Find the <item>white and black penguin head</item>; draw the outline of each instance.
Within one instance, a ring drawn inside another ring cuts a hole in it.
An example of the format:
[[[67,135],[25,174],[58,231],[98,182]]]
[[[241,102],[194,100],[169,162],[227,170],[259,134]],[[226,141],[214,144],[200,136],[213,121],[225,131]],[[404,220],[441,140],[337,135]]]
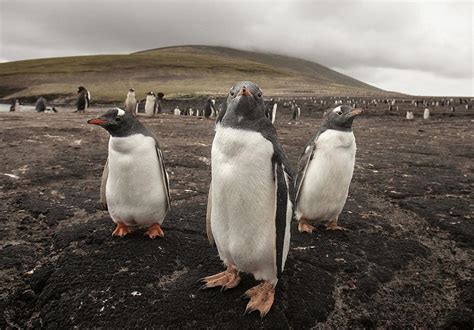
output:
[[[148,95],[155,96],[155,93],[152,91],[151,91],[146,94]]]
[[[100,117],[88,120],[86,123],[100,126],[107,130],[112,136],[117,137],[123,137],[131,135],[137,133],[137,129],[141,126],[136,118],[130,113],[119,108],[115,108],[109,110],[104,114]]]
[[[84,86],[79,86],[77,90],[77,93],[80,93],[86,90]]]
[[[130,88],[129,91],[130,92],[135,92],[134,88]]]
[[[226,114],[233,114],[248,119],[255,119],[264,116],[264,105],[263,94],[258,85],[249,81],[241,81],[232,86],[227,97],[226,108]]]
[[[353,120],[364,111],[361,109],[354,109],[351,107],[346,105],[342,105],[335,108],[326,114],[321,127],[327,129],[332,129],[344,131],[351,131],[352,129]]]

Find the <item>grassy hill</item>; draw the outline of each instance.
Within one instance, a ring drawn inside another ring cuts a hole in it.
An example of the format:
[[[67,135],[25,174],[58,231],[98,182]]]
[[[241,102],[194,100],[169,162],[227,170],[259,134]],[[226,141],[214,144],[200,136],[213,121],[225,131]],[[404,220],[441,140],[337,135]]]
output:
[[[10,62],[0,64],[0,96],[4,99],[16,97],[35,97],[40,95],[67,100],[74,97],[77,86],[84,85],[91,91],[95,101],[110,102],[123,100],[128,88],[135,87],[138,98],[143,98],[147,91],[163,92],[167,97],[183,97],[205,95],[223,95],[234,82],[241,80],[250,80],[259,84],[267,96],[288,95],[365,95],[386,94],[387,92],[342,74],[316,63],[291,57],[269,54],[244,51],[229,48],[205,46],[178,46],[155,49],[124,55],[102,55],[55,58]]]

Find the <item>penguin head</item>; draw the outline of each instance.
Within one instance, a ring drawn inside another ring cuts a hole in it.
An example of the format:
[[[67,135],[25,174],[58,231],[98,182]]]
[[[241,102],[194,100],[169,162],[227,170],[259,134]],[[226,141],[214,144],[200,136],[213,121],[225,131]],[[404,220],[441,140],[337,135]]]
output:
[[[241,81],[232,86],[227,97],[227,113],[233,112],[239,116],[242,116],[249,119],[253,119],[264,116],[264,105],[263,94],[258,85],[249,81]]]
[[[354,119],[364,111],[361,109],[354,109],[351,107],[346,105],[342,105],[335,108],[328,113],[326,115],[323,121],[322,125],[329,129],[348,131],[352,130],[352,124]]]
[[[100,126],[107,130],[112,136],[121,137],[131,135],[132,130],[136,125],[138,121],[130,113],[119,108],[115,108],[109,110],[104,114],[100,117],[88,120],[86,123]]]
[[[130,88],[129,91],[130,92],[134,92],[135,91],[134,88]]]
[[[77,92],[80,93],[86,89],[82,86],[79,86]]]

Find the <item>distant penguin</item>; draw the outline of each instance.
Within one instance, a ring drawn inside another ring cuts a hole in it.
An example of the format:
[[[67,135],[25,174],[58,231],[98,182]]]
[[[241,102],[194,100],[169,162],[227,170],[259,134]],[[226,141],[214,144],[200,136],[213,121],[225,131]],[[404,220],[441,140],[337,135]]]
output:
[[[149,117],[153,117],[156,111],[156,97],[154,92],[152,91],[151,91],[147,93],[145,105],[145,115]]]
[[[89,108],[91,100],[91,96],[89,91],[84,87],[83,86],[79,86],[77,91],[78,95],[77,102],[77,108],[76,112],[84,112],[85,110]]]
[[[169,182],[164,163],[162,152],[159,146],[157,138],[130,113],[121,109],[117,108],[110,110],[100,117],[88,121],[89,124],[101,126],[109,132],[110,136],[108,148],[108,156],[102,177],[101,202],[106,205],[112,219],[117,225],[112,235],[122,237],[129,233],[132,226],[148,227],[146,234],[149,238],[163,237],[164,233],[161,226],[166,215],[170,208]]]
[[[13,100],[9,110],[11,111],[9,112],[21,111],[21,107],[20,103],[18,99],[14,99],[16,100]]]
[[[204,117],[209,118],[211,117],[213,112],[214,112],[214,106],[212,102],[212,98],[208,98],[204,107]]]
[[[217,111],[215,103],[215,99],[213,98],[211,99],[212,107],[212,111],[211,116],[212,118],[216,118],[217,116]]]
[[[429,119],[430,115],[430,110],[427,108],[425,108],[423,114],[423,119]]]
[[[143,100],[137,100],[136,113],[136,114],[141,113],[145,113],[145,104],[146,100],[145,99]]]
[[[244,292],[250,300],[245,311],[259,311],[262,317],[268,313],[274,301],[275,287],[283,271],[289,248],[292,202],[290,198],[291,170],[277,138],[276,130],[264,114],[264,104],[260,88],[252,82],[244,81],[233,86],[228,95],[226,108],[220,112],[216,122],[215,135],[212,145],[211,158],[212,179],[209,192],[207,215],[207,231],[210,242],[215,242],[220,257],[227,269],[223,272],[203,279],[204,288],[220,287],[227,289],[236,287],[240,281],[239,272],[250,273],[262,283]]]
[[[415,118],[414,117],[413,111],[408,110],[406,114],[406,118],[407,120],[411,120]]]
[[[215,108],[215,100],[211,97],[206,100],[206,102],[204,112],[204,116],[207,118],[213,117],[211,116],[216,113]]]
[[[127,94],[127,96],[125,102],[125,109],[134,116],[136,116],[137,102],[134,88],[130,88]]]
[[[276,120],[276,119],[277,103],[274,103],[273,106],[272,111],[272,115],[271,120],[272,124],[274,124]]]
[[[174,109],[174,115],[179,116],[180,116],[181,112],[178,106]]]
[[[301,112],[300,107],[299,107],[295,104],[296,105],[292,106],[292,120],[296,122],[298,122],[300,118],[300,114]]]
[[[162,109],[161,104],[163,100],[164,96],[164,93],[160,92],[158,92],[156,96],[156,112],[157,114],[161,114],[162,113]]]
[[[35,110],[38,112],[44,112],[46,110],[47,106],[47,102],[45,98],[43,97],[39,97],[35,104]]]
[[[309,222],[327,222],[326,228],[331,230],[342,229],[337,223],[340,214],[346,202],[355,164],[356,145],[352,127],[353,119],[362,113],[362,109],[353,109],[345,104],[335,108],[327,114],[315,136],[307,143],[299,162],[299,170],[296,183],[296,216],[299,231],[311,233],[315,228]]]

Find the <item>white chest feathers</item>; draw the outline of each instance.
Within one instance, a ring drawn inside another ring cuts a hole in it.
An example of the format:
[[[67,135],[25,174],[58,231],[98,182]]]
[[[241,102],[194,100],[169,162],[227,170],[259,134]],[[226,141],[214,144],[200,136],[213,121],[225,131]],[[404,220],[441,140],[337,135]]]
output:
[[[155,141],[152,137],[145,136],[140,133],[126,137],[111,137],[109,141],[109,149],[108,162],[109,170],[106,187],[106,198],[109,211],[112,218],[115,222],[123,222],[128,225],[135,225],[148,226],[155,223],[161,224],[166,214],[167,203],[166,190],[161,173],[161,167],[156,150]]]
[[[156,99],[156,97],[152,95],[148,95],[146,96],[145,109],[145,113],[148,115],[153,115],[155,107]]]
[[[334,130],[327,130],[318,137],[316,144],[316,150],[313,157],[308,166],[298,199],[297,212],[296,211],[297,218],[304,217],[311,219],[327,221],[337,217],[343,209],[347,196],[354,169],[356,149],[355,138],[353,132],[345,132]]]
[[[221,127],[218,123],[212,147],[212,205],[211,228],[221,259],[227,264],[234,264],[239,271],[251,273],[258,279],[263,279],[276,281],[275,255],[275,186],[271,159],[274,151],[272,143],[263,137],[260,133],[226,127]]]

